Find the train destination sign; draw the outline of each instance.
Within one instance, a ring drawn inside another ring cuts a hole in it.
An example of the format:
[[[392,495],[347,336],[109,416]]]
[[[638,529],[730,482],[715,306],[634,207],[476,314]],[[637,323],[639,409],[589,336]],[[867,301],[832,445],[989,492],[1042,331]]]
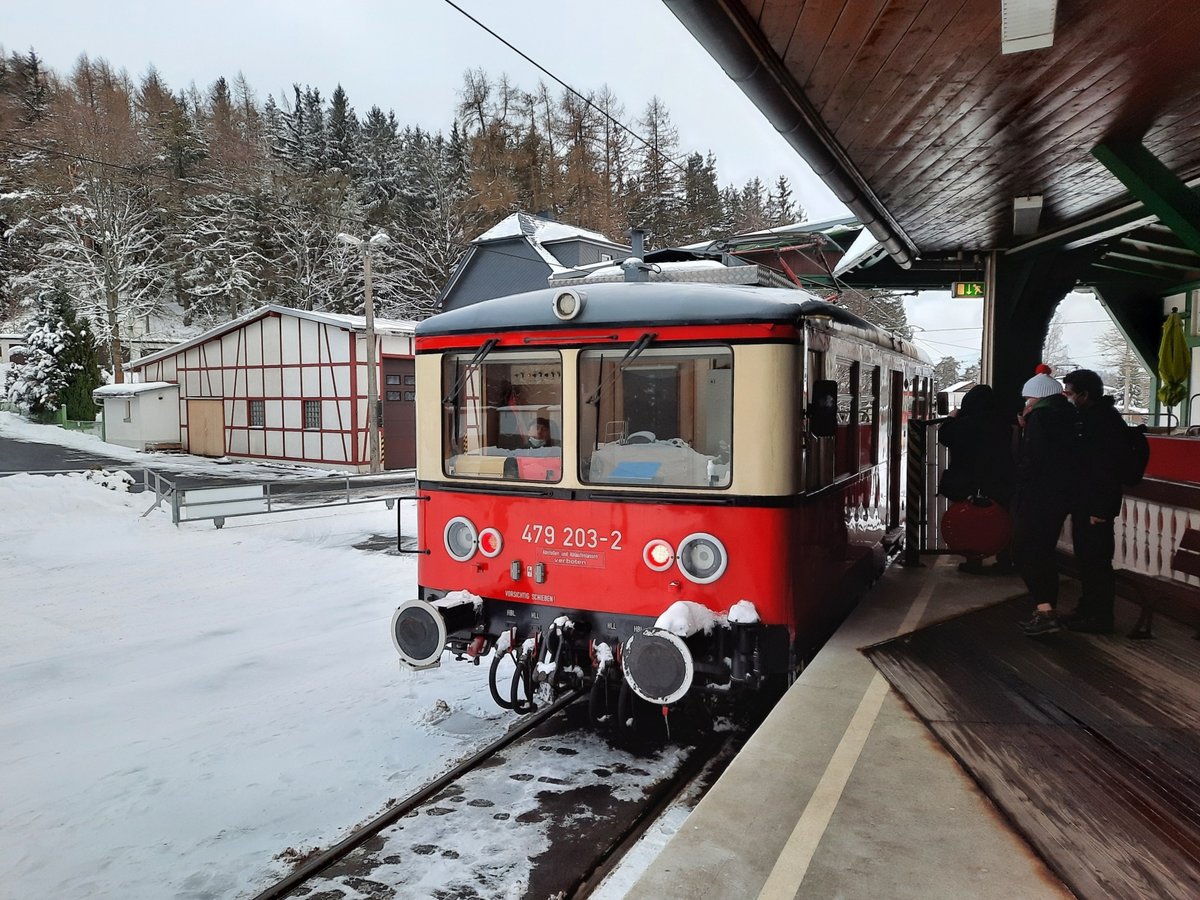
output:
[[[977,298],[981,299],[985,297],[985,287],[984,282],[953,282],[951,286],[952,297],[956,299],[963,298]]]

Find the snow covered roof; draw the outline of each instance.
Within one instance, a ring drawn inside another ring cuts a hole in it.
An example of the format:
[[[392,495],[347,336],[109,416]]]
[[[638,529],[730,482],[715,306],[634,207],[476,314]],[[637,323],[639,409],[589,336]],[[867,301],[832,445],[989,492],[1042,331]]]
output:
[[[947,392],[952,393],[964,392],[976,386],[977,382],[973,380],[965,380],[952,385],[945,389]]]
[[[837,277],[848,271],[861,267],[865,268],[887,255],[886,249],[867,228],[863,229],[834,268],[833,275]]]
[[[155,362],[206,342],[269,315],[291,316],[333,326],[344,330],[365,332],[365,317],[314,311],[298,310],[274,304],[267,304],[239,318],[217,326],[195,337],[155,353],[141,357],[126,365],[125,369],[137,369],[149,363]],[[395,320],[376,317],[373,322],[376,334],[413,335],[417,323],[406,320]]]
[[[131,397],[146,393],[167,389],[173,389],[178,390],[179,384],[167,382],[147,382],[145,383],[128,383],[104,385],[93,390],[92,394],[94,399]]]
[[[549,220],[521,212],[517,212],[504,219],[471,242],[476,244],[497,240],[524,237],[541,244],[572,239],[583,239],[620,247],[601,233]]]

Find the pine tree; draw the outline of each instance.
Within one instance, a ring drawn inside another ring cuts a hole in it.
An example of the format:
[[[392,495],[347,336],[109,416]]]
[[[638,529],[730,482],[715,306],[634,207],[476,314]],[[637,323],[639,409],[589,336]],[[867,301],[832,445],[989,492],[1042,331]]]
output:
[[[72,335],[62,313],[67,299],[61,289],[43,292],[38,298],[33,317],[26,329],[23,340],[23,362],[11,364],[6,380],[6,395],[9,401],[33,416],[42,417],[59,410],[61,403],[61,396],[70,382],[72,373],[64,361],[65,352]]]
[[[678,133],[671,121],[669,112],[659,97],[652,97],[638,123],[640,133],[647,143],[635,151],[637,159],[637,185],[633,216],[637,223],[648,230],[651,244],[657,247],[670,246],[678,242],[683,201],[679,166],[675,159],[678,152]]]
[[[960,381],[959,361],[953,356],[945,356],[934,366],[934,381],[936,389],[944,390]]]
[[[393,114],[386,114],[377,106],[372,106],[360,129],[360,139],[356,145],[353,169],[356,174],[356,195],[366,214],[368,221],[374,225],[380,225],[388,221],[392,206],[400,195],[399,171],[400,163],[400,142],[397,123]]]
[[[326,142],[324,150],[323,168],[327,171],[336,171],[349,176],[354,171],[353,163],[357,156],[357,145],[359,138],[359,123],[354,110],[350,105],[346,93],[339,83],[332,96],[326,124]]]
[[[66,408],[67,419],[81,421],[93,421],[97,410],[91,393],[103,383],[100,369],[97,342],[86,319],[78,319],[65,291],[60,289],[56,293],[56,303],[65,328],[66,343],[59,358],[62,369],[68,373],[68,382],[60,393],[60,407]]]
[[[771,227],[777,227],[805,221],[806,217],[803,209],[797,206],[793,199],[793,193],[788,178],[781,174],[776,181],[774,189],[769,195],[767,205],[767,217]]]
[[[688,243],[711,239],[725,233],[720,191],[716,179],[716,168],[715,157],[710,153],[706,159],[698,153],[693,153],[688,158],[683,179],[684,203],[679,242]]]

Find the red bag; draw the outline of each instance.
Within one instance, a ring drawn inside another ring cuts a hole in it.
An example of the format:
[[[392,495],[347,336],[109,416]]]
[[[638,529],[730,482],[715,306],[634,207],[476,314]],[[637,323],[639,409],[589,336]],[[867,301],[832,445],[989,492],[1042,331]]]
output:
[[[1011,518],[1003,506],[985,497],[973,497],[949,505],[941,520],[941,534],[944,542],[951,551],[967,556],[991,557],[1009,545],[1012,534]]]

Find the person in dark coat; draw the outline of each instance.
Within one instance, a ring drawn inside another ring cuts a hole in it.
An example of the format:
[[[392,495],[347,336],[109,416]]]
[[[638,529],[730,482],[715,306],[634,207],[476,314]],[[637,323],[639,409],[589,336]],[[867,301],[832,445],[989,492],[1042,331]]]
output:
[[[960,405],[938,429],[938,442],[949,449],[949,461],[940,481],[938,492],[954,503],[981,494],[1007,509],[1012,503],[1014,464],[1011,448],[1014,418],[1004,412],[993,389],[989,385],[979,384],[967,391]],[[961,571],[978,574],[990,572],[1005,573],[1012,569],[1011,555],[1006,549],[997,555],[997,565],[991,569],[985,569],[979,556],[970,556],[958,567]]]
[[[1072,630],[1093,633],[1112,633],[1115,591],[1112,561],[1115,552],[1114,525],[1121,511],[1123,489],[1120,466],[1126,452],[1125,422],[1116,409],[1114,397],[1104,395],[1101,377],[1093,370],[1079,369],[1064,377],[1064,395],[1076,407],[1079,416],[1081,449],[1073,469],[1071,514],[1073,547],[1083,589],[1078,607],[1074,615],[1061,617],[1064,624]]]
[[[1049,374],[1049,367],[1041,365],[1034,377],[1025,382],[1022,392],[1027,402],[1022,417],[1022,431],[1018,444],[1013,512],[1014,526],[1013,554],[1015,564],[1036,606],[1033,617],[1021,625],[1026,634],[1033,636],[1051,633],[1060,630],[1056,612],[1059,584],[1059,573],[1056,555],[1058,538],[1071,506],[1071,474],[1077,463],[1078,451],[1077,415],[1073,406],[1062,393],[1062,385]]]

